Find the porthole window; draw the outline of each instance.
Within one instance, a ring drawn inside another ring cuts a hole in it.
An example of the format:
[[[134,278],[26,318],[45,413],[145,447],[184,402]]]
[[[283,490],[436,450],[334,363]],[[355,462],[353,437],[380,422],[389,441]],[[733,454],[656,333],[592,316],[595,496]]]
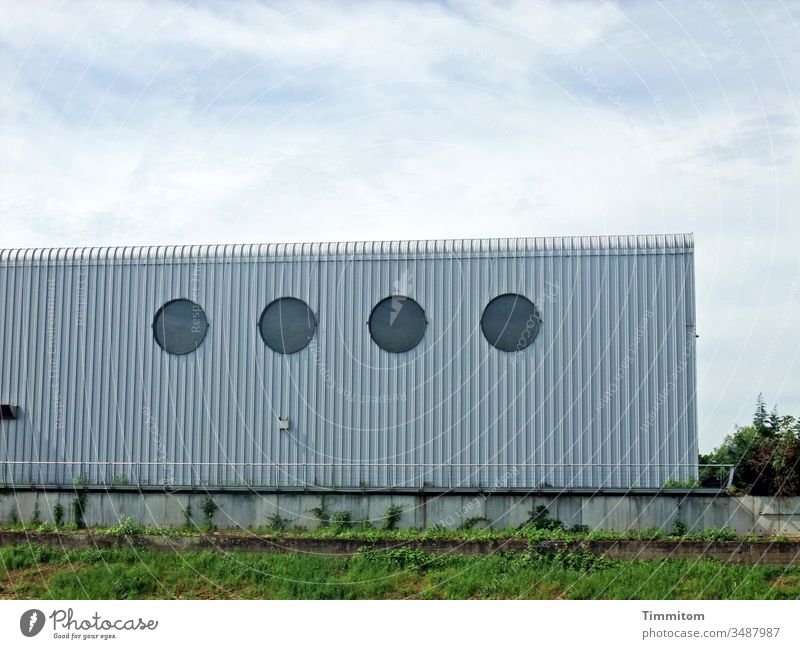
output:
[[[261,336],[268,347],[277,352],[285,354],[290,354],[301,350],[307,346],[313,337],[316,327],[316,318],[309,306],[302,300],[291,297],[283,297],[275,300],[266,306],[262,314],[259,324]]]
[[[488,342],[499,350],[509,352],[520,351],[532,343],[538,333],[541,322],[541,317],[534,303],[522,295],[514,294],[504,294],[493,299],[486,307],[481,318],[481,325],[482,331]]]
[[[402,353],[415,347],[423,337],[427,326],[427,322],[424,311],[420,305],[410,297],[396,295],[385,298],[373,308],[368,322],[370,334],[375,343],[386,351],[394,353]]]
[[[166,303],[157,311],[153,323],[154,337],[159,346],[169,353],[179,355],[190,353],[199,347],[205,338],[208,327],[208,322],[204,311],[201,306],[189,300],[183,299],[177,299]]]

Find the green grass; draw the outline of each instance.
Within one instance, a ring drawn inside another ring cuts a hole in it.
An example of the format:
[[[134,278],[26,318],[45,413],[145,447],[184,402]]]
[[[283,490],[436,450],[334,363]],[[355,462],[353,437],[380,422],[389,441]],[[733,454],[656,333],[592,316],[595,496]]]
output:
[[[470,598],[691,599],[800,599],[800,566],[737,566],[710,560],[621,561],[583,554],[497,554],[489,556],[435,556],[407,547],[386,551],[363,550],[351,558],[307,554],[190,552],[178,553],[125,550],[60,550],[33,545],[19,545],[0,548],[0,597],[56,599],[237,598],[322,599],[431,598],[461,599]]]
[[[411,529],[378,529],[374,525],[345,521],[333,521],[328,525],[309,530],[301,527],[284,527],[268,526],[246,529],[222,531],[221,534],[234,534],[255,535],[272,538],[335,538],[361,540],[365,542],[381,540],[415,540],[438,539],[502,541],[511,538],[525,538],[532,541],[629,540],[733,541],[740,540],[772,542],[790,540],[784,536],[739,535],[728,528],[712,528],[691,532],[669,533],[657,528],[643,530],[609,531],[604,530],[576,531],[557,528],[550,529],[529,525],[512,528],[496,529],[479,527],[452,529],[434,527],[423,530]],[[203,527],[144,527],[128,517],[123,517],[114,527],[92,528],[95,534],[124,535],[194,536],[208,533]],[[37,525],[26,524],[0,526],[0,531],[32,531],[51,532],[57,529],[52,523],[41,523]],[[76,531],[75,525],[68,525],[60,529]]]

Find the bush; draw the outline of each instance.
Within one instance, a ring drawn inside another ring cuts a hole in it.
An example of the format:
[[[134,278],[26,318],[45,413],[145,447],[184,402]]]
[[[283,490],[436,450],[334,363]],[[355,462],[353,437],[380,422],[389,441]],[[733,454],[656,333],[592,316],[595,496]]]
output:
[[[213,517],[219,508],[216,502],[209,495],[203,502],[202,508],[201,507],[205,521],[204,529],[207,531],[212,531],[216,528],[213,524]]]
[[[341,530],[342,529],[350,528],[352,525],[352,518],[350,512],[342,511],[333,514],[330,519],[331,524],[337,529]]]
[[[559,520],[550,517],[548,508],[543,505],[539,505],[533,510],[529,511],[529,519],[520,527],[535,530],[560,531],[564,529],[564,524]]]
[[[403,507],[396,505],[391,505],[385,512],[383,517],[385,530],[394,530],[399,522],[404,511]]]
[[[118,525],[111,527],[107,533],[119,536],[133,536],[138,535],[144,532],[144,528],[131,518],[132,517],[124,516],[119,520]]]
[[[726,437],[722,444],[710,454],[700,456],[700,464],[731,464],[735,466],[733,485],[745,493],[752,495],[793,496],[800,495],[800,421],[790,415],[779,416],[776,407],[771,413],[767,414],[763,396],[759,394],[752,424],[744,427],[738,427],[735,433]],[[719,478],[719,471],[712,466],[701,472],[701,485],[706,486],[716,485]]]
[[[267,517],[267,528],[270,530],[280,532],[285,531],[286,528],[289,521],[278,514],[274,513]]]
[[[86,492],[79,492],[73,502],[72,506],[73,514],[73,524],[77,529],[81,529],[85,527],[84,515],[86,503]]]
[[[489,522],[487,518],[480,516],[473,516],[463,520],[461,524],[458,526],[458,530],[463,531],[467,531],[472,529],[479,523],[487,523]]]
[[[55,526],[59,528],[63,526],[64,514],[64,508],[61,503],[57,503],[53,509],[53,514]]]
[[[332,514],[326,505],[324,497],[322,497],[318,506],[308,511],[319,521],[319,527],[326,527],[330,525]]]

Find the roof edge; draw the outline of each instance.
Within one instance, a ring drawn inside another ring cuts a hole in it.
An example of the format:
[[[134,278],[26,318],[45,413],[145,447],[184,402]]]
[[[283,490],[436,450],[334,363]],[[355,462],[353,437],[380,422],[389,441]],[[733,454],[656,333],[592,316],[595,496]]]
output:
[[[298,257],[324,258],[375,257],[379,258],[417,255],[439,257],[502,255],[629,254],[653,252],[691,252],[694,247],[694,233],[670,234],[609,235],[470,239],[402,240],[346,242],[244,244],[128,246],[0,249],[0,263],[39,262],[149,261],[170,260],[179,261],[214,258],[275,258]]]

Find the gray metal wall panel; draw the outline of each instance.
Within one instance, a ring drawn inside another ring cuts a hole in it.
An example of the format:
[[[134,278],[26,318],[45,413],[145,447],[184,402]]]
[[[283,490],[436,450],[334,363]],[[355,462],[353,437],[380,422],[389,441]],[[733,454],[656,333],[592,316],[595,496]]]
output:
[[[93,483],[127,481],[154,484],[379,486],[654,486],[696,475],[696,432],[693,242],[689,234],[642,237],[593,237],[460,241],[0,251],[0,399],[22,406],[22,419],[0,424],[0,452],[4,461],[5,481],[67,484],[79,476]],[[519,353],[505,353],[492,348],[480,333],[481,311],[494,296],[507,292],[522,293],[538,304],[544,320],[535,343]],[[421,344],[405,354],[389,354],[372,343],[366,323],[372,308],[381,298],[400,292],[423,305],[429,324]],[[282,295],[306,300],[319,319],[315,338],[305,350],[286,356],[272,352],[260,339],[257,324],[265,304]],[[196,352],[183,356],[167,355],[153,340],[151,324],[162,303],[182,296],[202,304],[210,324],[206,340]],[[278,432],[277,417],[289,416],[291,430]]]

